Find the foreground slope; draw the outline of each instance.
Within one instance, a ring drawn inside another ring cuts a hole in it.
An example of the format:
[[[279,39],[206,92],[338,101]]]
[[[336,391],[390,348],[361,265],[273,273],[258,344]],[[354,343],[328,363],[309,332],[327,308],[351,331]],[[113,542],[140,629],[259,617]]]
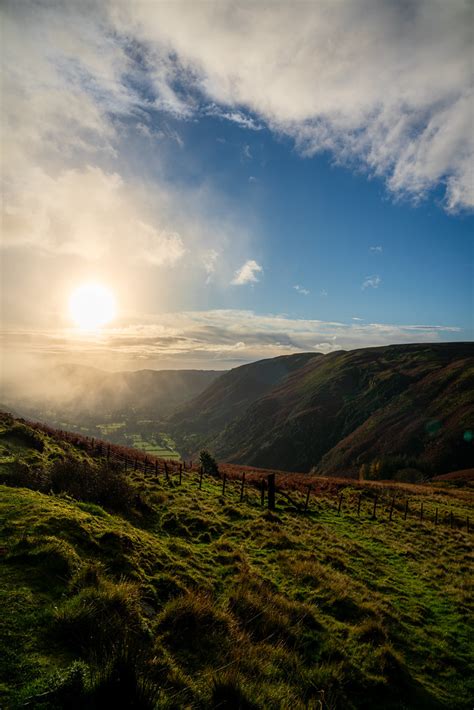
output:
[[[474,428],[474,343],[447,343],[446,344],[400,345],[334,353],[308,359],[302,367],[294,368],[287,376],[235,413],[231,405],[226,407],[226,391],[221,388],[218,409],[208,405],[210,392],[223,384],[223,376],[193,402],[195,414],[192,420],[187,415],[188,409],[175,415],[173,420],[177,433],[198,434],[194,442],[209,445],[222,460],[283,469],[307,471],[313,467],[325,474],[357,475],[362,464],[378,461],[388,476],[399,468],[416,468],[429,475],[469,466],[474,449],[467,433]],[[237,380],[240,367],[225,376]],[[258,364],[261,370],[273,362],[269,360]],[[229,397],[236,398],[232,390]]]
[[[461,529],[421,522],[413,514],[406,522],[398,508],[390,523],[380,500],[378,517],[371,520],[371,502],[366,500],[360,515],[338,513],[332,498],[318,493],[306,515],[298,515],[279,499],[275,513],[260,508],[258,492],[249,487],[240,503],[240,487],[229,481],[223,498],[221,481],[205,478],[200,490],[196,472],[185,471],[180,486],[176,474],[169,478],[106,469],[103,462],[67,441],[4,417],[0,427],[0,527],[2,563],[0,573],[1,629],[0,693],[4,707],[79,708],[296,708],[470,708],[472,704],[472,590],[468,574],[472,535]],[[415,507],[453,511],[460,522],[473,514],[470,489],[444,484],[440,487],[399,488]],[[99,470],[114,476],[120,495],[93,502],[95,488],[86,483]],[[349,484],[343,484],[347,501],[354,493]]]

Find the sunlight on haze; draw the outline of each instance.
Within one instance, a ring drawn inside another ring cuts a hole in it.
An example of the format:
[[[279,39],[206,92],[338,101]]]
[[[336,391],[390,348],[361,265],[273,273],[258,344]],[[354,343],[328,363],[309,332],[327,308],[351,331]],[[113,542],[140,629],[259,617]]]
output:
[[[83,331],[93,331],[99,329],[113,320],[116,315],[116,300],[114,295],[110,289],[99,283],[86,283],[76,288],[72,293],[69,300],[69,314],[76,327]]]

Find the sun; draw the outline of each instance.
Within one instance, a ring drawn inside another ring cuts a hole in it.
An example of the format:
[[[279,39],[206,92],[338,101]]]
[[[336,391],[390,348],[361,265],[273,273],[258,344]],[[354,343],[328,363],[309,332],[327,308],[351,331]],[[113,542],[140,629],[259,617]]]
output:
[[[80,330],[89,331],[94,331],[99,329],[113,320],[116,315],[116,301],[113,292],[105,286],[99,283],[87,283],[80,286],[73,291],[70,297],[69,304],[69,313],[71,318],[75,324]]]

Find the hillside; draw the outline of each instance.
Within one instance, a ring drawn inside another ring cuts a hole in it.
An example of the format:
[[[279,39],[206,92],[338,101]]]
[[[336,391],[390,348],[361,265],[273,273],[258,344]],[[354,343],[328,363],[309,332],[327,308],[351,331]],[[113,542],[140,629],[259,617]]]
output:
[[[325,480],[313,493],[307,514],[300,514],[279,495],[275,512],[261,508],[259,491],[248,485],[241,501],[241,484],[229,479],[223,496],[222,481],[205,476],[200,488],[198,472],[184,469],[180,486],[176,463],[166,476],[142,455],[137,469],[119,470],[112,461],[124,452],[111,446],[109,465],[97,452],[108,450],[101,443],[38,428],[3,415],[0,422],[0,540],[2,559],[0,574],[1,622],[0,705],[10,708],[152,708],[357,709],[471,708],[474,694],[469,671],[472,666],[472,592],[467,575],[471,533],[466,532],[466,517],[473,519],[471,491],[452,485],[385,488],[380,484],[356,484]],[[340,512],[329,484],[346,500]],[[372,517],[374,489],[379,498],[378,516]],[[410,497],[410,517],[403,519],[405,497]],[[359,515],[356,511],[360,491],[365,495]],[[425,521],[419,521],[420,504],[424,505]],[[445,523],[453,512],[455,528]]]
[[[167,423],[173,434],[179,437],[180,447],[186,454],[197,450],[200,444],[218,434],[232,421],[242,416],[253,403],[284,381],[288,376],[321,357],[320,353],[304,353],[259,361],[235,368],[221,375],[204,391],[181,408],[169,419]]]
[[[250,397],[240,397],[240,367],[220,377],[206,390],[170,420],[173,433],[181,444],[207,445],[222,460],[286,470],[308,471],[313,468],[327,475],[357,475],[362,464],[378,464],[380,477],[390,477],[398,470],[410,468],[429,475],[469,467],[474,448],[467,432],[474,429],[474,343],[447,343],[420,345],[401,345],[334,353],[314,357],[290,356],[286,359],[287,373],[274,384],[263,384],[262,391],[254,384]],[[256,380],[274,367],[274,360],[245,366],[246,381]]]
[[[168,414],[206,389],[223,372],[202,370],[146,370],[115,372],[108,372],[91,367],[74,364],[54,366],[37,366],[6,377],[2,385],[2,399],[4,403],[32,417],[42,418],[67,419],[76,422],[92,417],[104,420],[105,416],[120,414],[150,416],[156,419]]]

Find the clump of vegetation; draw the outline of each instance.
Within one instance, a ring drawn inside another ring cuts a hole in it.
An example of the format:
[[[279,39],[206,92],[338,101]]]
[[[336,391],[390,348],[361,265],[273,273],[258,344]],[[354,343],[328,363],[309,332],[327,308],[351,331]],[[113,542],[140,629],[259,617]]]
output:
[[[207,450],[202,450],[200,453],[200,463],[202,467],[204,473],[215,476],[219,476],[219,470],[217,462]]]
[[[117,464],[104,462],[98,465],[91,465],[85,459],[81,462],[74,458],[70,457],[64,460],[55,462],[52,467],[50,477],[52,490],[56,493],[66,493],[79,500],[90,501],[118,511],[126,511],[144,503],[136,487],[129,478]]]

